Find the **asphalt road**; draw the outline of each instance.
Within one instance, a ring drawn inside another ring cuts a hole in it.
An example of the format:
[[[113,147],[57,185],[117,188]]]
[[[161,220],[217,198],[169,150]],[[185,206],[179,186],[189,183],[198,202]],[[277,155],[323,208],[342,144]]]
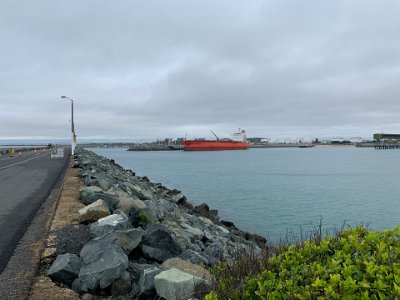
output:
[[[18,243],[35,216],[38,210],[50,194],[56,183],[64,173],[70,156],[70,150],[65,149],[64,154],[64,158],[51,159],[49,151],[15,153],[12,158],[3,155],[0,159],[0,274],[3,272]]]

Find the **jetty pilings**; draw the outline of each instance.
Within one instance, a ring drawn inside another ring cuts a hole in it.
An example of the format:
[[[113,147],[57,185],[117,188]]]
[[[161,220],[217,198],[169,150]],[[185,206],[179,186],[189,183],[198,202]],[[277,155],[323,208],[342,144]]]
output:
[[[375,145],[375,149],[378,150],[396,149],[400,149],[400,144],[377,144],[379,145]]]

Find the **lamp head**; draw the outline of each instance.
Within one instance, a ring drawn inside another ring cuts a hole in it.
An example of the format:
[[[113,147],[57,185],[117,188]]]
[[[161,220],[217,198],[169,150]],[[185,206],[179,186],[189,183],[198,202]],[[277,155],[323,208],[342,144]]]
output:
[[[68,98],[65,96],[61,96],[61,98]]]

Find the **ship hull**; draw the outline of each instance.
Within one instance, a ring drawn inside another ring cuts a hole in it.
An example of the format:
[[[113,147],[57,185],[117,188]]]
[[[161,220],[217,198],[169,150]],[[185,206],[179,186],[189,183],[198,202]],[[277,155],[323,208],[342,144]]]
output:
[[[185,151],[211,151],[234,150],[246,150],[250,147],[250,143],[245,142],[229,141],[211,141],[203,140],[199,141],[193,140],[189,140],[182,142]]]

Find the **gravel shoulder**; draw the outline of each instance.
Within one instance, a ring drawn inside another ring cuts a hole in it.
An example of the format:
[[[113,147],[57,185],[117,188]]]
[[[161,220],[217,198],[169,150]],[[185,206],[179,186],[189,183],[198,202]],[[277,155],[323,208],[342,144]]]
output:
[[[45,247],[41,257],[39,273],[34,282],[29,299],[35,300],[50,299],[58,300],[65,299],[79,299],[79,295],[72,290],[55,285],[45,274],[49,265],[56,256],[56,250],[55,243],[58,238],[57,231],[65,226],[74,225],[78,226],[79,222],[77,218],[79,209],[83,208],[85,205],[80,202],[78,198],[78,194],[79,188],[84,185],[79,178],[79,169],[69,168],[66,173],[63,187],[60,196],[50,227],[50,233],[45,243]]]

